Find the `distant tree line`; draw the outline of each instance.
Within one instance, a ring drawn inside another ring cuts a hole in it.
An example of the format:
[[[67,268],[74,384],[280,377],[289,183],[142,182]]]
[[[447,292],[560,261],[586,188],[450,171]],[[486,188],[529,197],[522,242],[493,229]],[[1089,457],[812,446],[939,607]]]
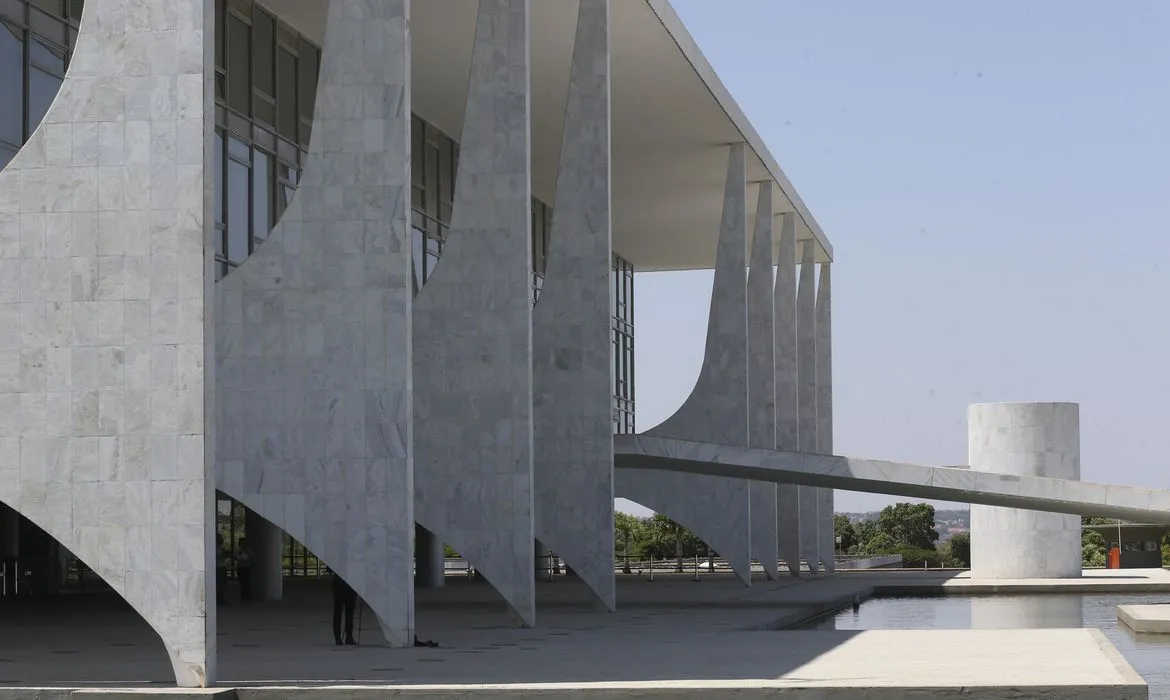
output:
[[[934,507],[930,504],[901,502],[883,508],[875,519],[867,519],[854,524],[845,515],[836,515],[834,519],[838,550],[846,554],[871,556],[897,554],[902,556],[904,566],[916,568],[923,566],[965,568],[970,566],[970,538],[966,533],[955,535],[946,542],[939,543],[939,532],[935,529],[936,515]]]

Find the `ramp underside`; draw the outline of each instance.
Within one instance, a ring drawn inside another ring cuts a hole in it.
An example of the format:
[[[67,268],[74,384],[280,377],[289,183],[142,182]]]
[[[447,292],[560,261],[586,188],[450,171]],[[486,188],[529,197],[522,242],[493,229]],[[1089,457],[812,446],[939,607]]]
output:
[[[635,435],[615,436],[615,468],[677,471],[779,483],[787,483],[900,496],[1114,518],[1139,522],[1170,524],[1170,491],[1042,477],[1015,476],[976,471],[963,467],[934,467],[876,460],[808,454]]]

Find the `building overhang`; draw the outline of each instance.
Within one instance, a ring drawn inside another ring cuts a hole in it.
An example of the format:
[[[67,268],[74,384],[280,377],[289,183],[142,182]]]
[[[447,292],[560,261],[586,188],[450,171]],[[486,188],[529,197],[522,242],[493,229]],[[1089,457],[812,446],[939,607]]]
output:
[[[742,141],[748,144],[748,180],[752,183],[774,181],[774,212],[796,212],[798,240],[812,241],[818,262],[832,260],[831,244],[760,137],[715,72],[667,0],[614,0],[611,5],[613,248],[641,271],[713,269],[723,201],[729,143]],[[412,3],[412,111],[457,139],[461,134],[478,2],[474,0],[428,0]],[[553,205],[578,5],[578,0],[541,0],[531,3],[532,188],[536,197]],[[327,5],[319,0],[260,0],[308,37],[321,42]],[[748,221],[753,223],[758,184],[749,190]]]

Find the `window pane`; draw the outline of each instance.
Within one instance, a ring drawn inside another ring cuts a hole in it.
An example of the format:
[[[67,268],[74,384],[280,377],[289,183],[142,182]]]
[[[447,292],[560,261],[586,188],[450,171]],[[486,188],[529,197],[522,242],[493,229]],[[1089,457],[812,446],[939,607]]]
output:
[[[84,4],[84,0],[70,0],[69,16],[72,21],[79,22],[83,14]]]
[[[65,0],[30,0],[30,4],[34,7],[38,8],[56,17],[65,17],[66,5]]]
[[[424,150],[425,166],[425,211],[428,216],[438,219],[439,213],[439,149],[431,143],[427,143]]]
[[[227,258],[232,262],[239,263],[247,258],[249,250],[249,207],[250,175],[248,166],[233,160],[229,160],[227,186],[228,202],[228,243]]]
[[[59,15],[51,16],[34,9],[29,10],[29,26],[33,32],[48,39],[53,43],[62,46],[66,46],[68,42],[68,36],[67,25]]]
[[[274,94],[273,56],[275,37],[274,18],[257,7],[254,15],[253,32],[255,76],[255,89],[261,91],[270,96]]]
[[[23,140],[23,59],[23,31],[7,23],[0,22],[0,139],[13,144],[21,144]]]
[[[228,59],[227,69],[229,94],[228,103],[231,108],[245,114],[250,114],[249,104],[251,95],[250,72],[250,27],[238,17],[229,14],[227,19]]]
[[[214,141],[214,173],[215,219],[216,223],[220,224],[224,223],[224,182],[223,135],[216,129]]]
[[[215,50],[215,64],[217,68],[225,68],[225,63],[224,59],[225,55],[224,27],[225,13],[225,0],[215,0],[214,38]]]
[[[297,98],[297,90],[296,57],[290,52],[281,47],[277,51],[277,128],[280,135],[294,142],[297,140],[296,131],[299,120]]]
[[[251,159],[251,148],[244,142],[235,138],[228,138],[228,153],[232,156],[246,161]]]
[[[60,89],[62,79],[38,69],[29,68],[29,112],[28,117],[30,134],[40,123]]]
[[[17,21],[23,24],[25,20],[25,5],[19,0],[0,0],[0,17],[6,17]]]
[[[439,180],[440,190],[439,196],[441,205],[450,205],[453,200],[453,161],[452,148],[453,144],[451,139],[443,137],[440,143],[440,176]]]
[[[43,68],[60,73],[65,73],[66,51],[62,48],[57,48],[42,38],[34,36],[30,49],[30,57],[33,62]]]
[[[0,145],[0,170],[2,170],[11,160],[15,155],[16,151]]]
[[[425,280],[423,276],[423,258],[424,236],[422,232],[417,229],[413,229],[412,242],[412,268],[416,294],[421,287]]]
[[[313,115],[319,72],[319,53],[316,48],[302,41],[300,51],[300,109],[301,117],[311,123]],[[307,135],[304,140],[307,142]]]
[[[268,236],[273,224],[271,217],[271,189],[274,178],[273,160],[271,156],[259,150],[255,150],[253,164],[253,236],[257,241],[264,240]]]

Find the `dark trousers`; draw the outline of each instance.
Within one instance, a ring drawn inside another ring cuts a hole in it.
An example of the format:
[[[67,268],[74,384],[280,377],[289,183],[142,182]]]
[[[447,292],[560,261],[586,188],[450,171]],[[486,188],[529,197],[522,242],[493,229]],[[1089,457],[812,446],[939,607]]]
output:
[[[252,600],[252,571],[250,566],[237,566],[237,575],[239,580],[241,599],[243,601],[248,601]]]
[[[353,639],[354,617],[357,599],[356,591],[347,586],[335,586],[333,592],[333,631],[335,639],[338,643],[342,641],[341,630],[342,614],[344,610],[345,617],[345,638],[347,642]]]

